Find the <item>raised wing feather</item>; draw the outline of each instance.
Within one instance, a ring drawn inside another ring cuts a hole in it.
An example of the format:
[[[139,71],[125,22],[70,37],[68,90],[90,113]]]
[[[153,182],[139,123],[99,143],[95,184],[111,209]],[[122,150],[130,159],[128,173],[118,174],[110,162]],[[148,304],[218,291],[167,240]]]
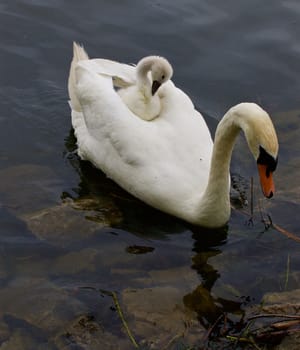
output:
[[[104,75],[108,76],[112,78],[114,86],[120,88],[124,88],[136,84],[136,70],[135,66],[131,65],[123,64],[118,62],[105,59],[91,59],[86,61],[82,61],[81,64],[88,69],[98,74]]]

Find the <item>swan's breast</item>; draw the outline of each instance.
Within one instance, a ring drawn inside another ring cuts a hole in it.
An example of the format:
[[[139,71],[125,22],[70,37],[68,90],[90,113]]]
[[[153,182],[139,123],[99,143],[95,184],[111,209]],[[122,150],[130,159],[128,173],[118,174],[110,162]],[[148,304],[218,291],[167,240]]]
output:
[[[139,89],[135,86],[132,86],[125,89],[118,90],[118,94],[119,94],[122,100],[131,111],[138,117],[144,120],[148,121],[152,120],[160,115],[161,107],[160,100],[157,95],[151,96],[147,96]]]

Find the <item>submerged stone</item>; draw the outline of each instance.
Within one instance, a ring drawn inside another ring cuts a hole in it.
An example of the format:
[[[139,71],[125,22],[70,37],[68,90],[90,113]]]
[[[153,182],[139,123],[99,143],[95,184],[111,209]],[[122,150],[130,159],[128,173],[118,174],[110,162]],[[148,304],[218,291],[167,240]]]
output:
[[[152,349],[161,349],[168,346],[168,349],[173,349],[179,343],[186,343],[190,345],[197,344],[197,341],[204,335],[205,331],[198,322],[194,313],[184,307],[182,300],[182,292],[176,288],[168,286],[139,289],[127,289],[122,292],[122,303],[129,327],[135,336]]]
[[[55,333],[64,326],[66,322],[80,312],[86,311],[86,307],[65,289],[60,288],[43,278],[33,278],[23,279],[19,278],[10,282],[10,284],[0,290],[0,317],[5,317],[9,315],[15,319],[32,326],[40,329],[47,334],[51,334]]]
[[[125,337],[116,336],[104,330],[103,326],[90,314],[84,314],[79,316],[72,321],[65,327],[64,331],[56,335],[54,342],[59,350],[63,350],[74,347],[84,350],[98,350],[102,349],[109,350],[130,350],[133,348],[130,340]]]
[[[264,295],[263,299],[263,303],[262,310],[268,313],[279,313],[284,314],[297,315],[300,311],[300,289],[278,293],[268,293]]]
[[[72,199],[66,200],[60,204],[35,212],[23,216],[23,219],[32,233],[40,239],[45,240],[53,244],[62,246],[70,244],[75,241],[89,238],[93,236],[96,232],[104,227],[115,224],[121,220],[121,215],[116,208],[103,205],[103,211],[99,210],[99,201],[95,199],[89,198],[90,199],[70,200]]]

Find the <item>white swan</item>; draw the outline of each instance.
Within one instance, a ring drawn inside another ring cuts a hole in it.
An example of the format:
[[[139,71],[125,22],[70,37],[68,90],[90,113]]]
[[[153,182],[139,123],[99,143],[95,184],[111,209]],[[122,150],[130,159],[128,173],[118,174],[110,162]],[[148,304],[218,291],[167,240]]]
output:
[[[213,143],[208,128],[201,115],[197,112],[188,96],[170,81],[161,87],[161,116],[149,122],[136,117],[127,107],[114,89],[111,76],[104,74],[98,74],[97,62],[86,60],[81,48],[76,45],[69,80],[69,90],[72,113],[72,122],[77,140],[79,157],[90,161],[126,190],[149,205],[194,224],[209,227],[219,227],[225,225],[230,216],[230,190],[229,169],[232,150],[237,136],[241,129],[244,131],[249,147],[257,162],[263,194],[270,198],[274,192],[272,173],[277,165],[278,143],[276,133],[270,118],[264,110],[254,103],[242,103],[233,107],[227,112],[218,125]],[[123,75],[135,74],[131,67],[123,65]]]
[[[172,66],[165,58],[158,56],[148,56],[140,60],[136,67],[123,64],[113,61],[105,59],[90,59],[83,49],[75,43],[73,45],[76,56],[89,61],[90,68],[97,73],[109,76],[113,79],[113,84],[123,101],[132,112],[142,119],[149,121],[159,116],[161,111],[161,99],[159,93],[160,87],[171,79],[173,72]]]

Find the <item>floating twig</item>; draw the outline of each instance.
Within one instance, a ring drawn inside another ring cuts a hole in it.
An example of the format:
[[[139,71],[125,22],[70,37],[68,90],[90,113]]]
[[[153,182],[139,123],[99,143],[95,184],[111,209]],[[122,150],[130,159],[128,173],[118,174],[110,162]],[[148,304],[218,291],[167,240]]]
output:
[[[270,228],[272,221],[270,216],[268,214],[267,216],[269,220],[268,222],[265,218],[265,217],[263,213],[262,205],[262,201],[261,198],[258,202],[258,207],[261,218],[261,222],[263,223],[265,227],[265,231],[266,231]]]
[[[256,339],[260,342],[269,343],[273,344],[276,343],[280,343],[284,337],[290,334],[295,333],[299,333],[300,331],[300,329],[286,329],[284,330],[280,330],[272,331],[268,330],[256,335]]]
[[[262,213],[261,212],[262,218],[262,223],[264,224],[265,228],[266,231],[270,229],[270,227],[273,227],[273,224],[271,216],[268,213],[267,216],[268,220],[264,217]]]
[[[299,319],[300,321],[300,315],[296,315],[282,314],[271,313],[269,314],[261,314],[255,315],[248,317],[248,321],[260,318],[278,318],[295,319]]]
[[[235,348],[236,350],[239,340],[239,339],[244,337],[245,339],[245,335],[249,334],[250,333],[249,329],[251,328],[253,322],[256,322],[254,321],[249,321],[244,330],[241,332],[240,333],[236,342],[234,350]],[[249,337],[251,341],[254,345],[256,345],[252,337],[251,338]]]
[[[184,333],[180,334],[177,334],[173,337],[172,337],[166,346],[162,348],[164,349],[161,350],[166,350],[179,339],[184,337]]]
[[[80,287],[81,289],[85,289],[98,291],[103,294],[112,297],[116,310],[122,322],[128,336],[135,348],[139,348],[139,346],[131,332],[123,314],[120,304],[118,300],[116,292],[112,291],[105,290],[101,289],[99,290],[94,287],[86,286],[82,287]]]
[[[273,222],[270,215],[268,213],[267,216],[269,221],[266,221],[264,218],[263,221],[265,225],[266,229],[268,229],[271,227],[273,228],[280,233],[281,233],[287,237],[291,239],[300,243],[300,237],[289,231],[283,228],[277,224]]]
[[[272,227],[289,238],[300,243],[300,237],[290,232],[285,229],[274,223],[272,223]]]
[[[208,330],[206,334],[205,335],[202,340],[204,344],[207,340],[208,340],[211,334],[216,327],[225,316],[224,314],[221,314],[214,323]]]
[[[128,336],[135,348],[139,348],[139,346],[131,332],[131,331],[126,321],[124,316],[120,305],[118,300],[116,292],[103,290],[100,290],[101,293],[111,296],[114,302],[116,309],[121,320]]]
[[[286,290],[288,285],[289,278],[290,268],[290,256],[288,253],[287,261],[286,274],[285,279],[285,283],[284,290]]]
[[[273,323],[271,326],[273,328],[281,330],[290,328],[291,327],[298,326],[300,323],[300,318],[298,319],[285,321],[281,321]]]
[[[227,339],[231,341],[237,342],[248,343],[253,345],[257,350],[261,350],[258,346],[253,339],[243,337],[228,335],[227,334],[226,339]]]
[[[251,177],[250,186],[250,212],[249,219],[247,221],[247,225],[250,226],[254,226],[254,190],[253,181],[253,177]]]
[[[300,316],[293,315],[277,314],[260,314],[252,316],[247,319],[247,325],[241,333],[237,334],[231,334],[226,336],[226,339],[236,343],[235,344],[236,347],[239,343],[249,343],[253,345],[256,349],[260,349],[256,342],[256,341],[260,342],[267,344],[271,343],[273,344],[281,341],[283,337],[287,336],[288,334],[295,333],[299,333],[300,331],[299,324],[300,326]],[[281,321],[277,321],[255,330],[249,331],[249,329],[254,321],[260,318],[284,318],[285,320]]]
[[[259,200],[258,203],[258,210],[260,214],[261,218],[261,221],[264,225],[266,230],[270,229],[271,227],[273,228],[280,233],[281,233],[290,239],[300,243],[300,237],[293,233],[289,231],[274,223],[273,222],[270,215],[268,213],[267,216],[267,220],[263,212],[261,200]],[[234,209],[235,209],[246,216],[248,216],[247,225],[249,226],[253,226],[254,218],[254,186],[253,177],[251,177],[250,184],[250,214],[243,210],[232,207]]]
[[[253,176],[251,176],[251,183],[250,181],[251,187],[251,193],[250,191],[251,195],[250,207],[251,213],[251,218],[253,218],[254,214],[254,191]]]

